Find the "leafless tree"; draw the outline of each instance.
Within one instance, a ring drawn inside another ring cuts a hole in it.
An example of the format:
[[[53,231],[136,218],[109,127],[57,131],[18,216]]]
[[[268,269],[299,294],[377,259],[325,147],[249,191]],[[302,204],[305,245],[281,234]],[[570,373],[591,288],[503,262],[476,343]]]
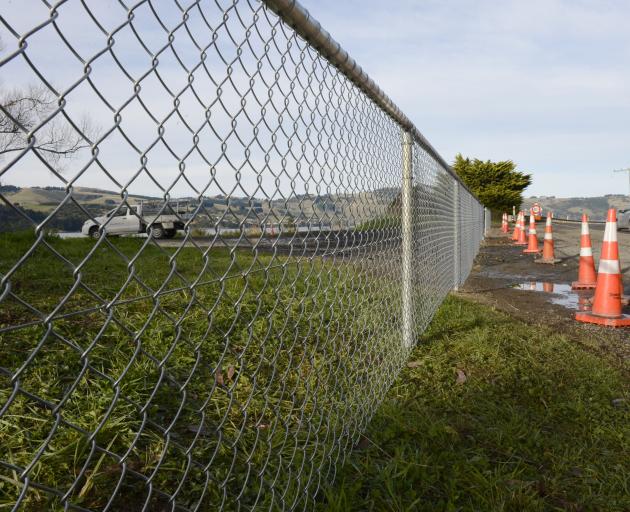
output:
[[[25,88],[16,88],[9,90],[0,90],[0,158],[6,156],[10,153],[21,151],[30,146],[46,159],[48,163],[57,168],[61,166],[62,159],[71,158],[79,151],[89,146],[88,138],[95,133],[88,118],[83,118],[77,125],[78,131],[67,121],[61,112],[48,119],[58,107],[57,98],[46,88],[42,86],[30,86]],[[28,138],[27,133],[35,129],[33,144]]]
[[[0,160],[12,153],[18,152],[30,147],[41,155],[55,170],[60,170],[63,166],[62,160],[71,158],[83,149],[89,146],[88,140],[97,134],[88,117],[84,117],[76,123],[76,130],[61,111],[54,113],[59,107],[59,99],[45,86],[33,86],[8,88],[0,82]],[[27,134],[35,129],[32,140]],[[0,53],[5,48],[0,39]]]

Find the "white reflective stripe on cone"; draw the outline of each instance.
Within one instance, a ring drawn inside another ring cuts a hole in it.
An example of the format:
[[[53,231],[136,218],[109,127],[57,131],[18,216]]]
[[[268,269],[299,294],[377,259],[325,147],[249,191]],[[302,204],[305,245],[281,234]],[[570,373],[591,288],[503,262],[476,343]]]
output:
[[[604,236],[603,242],[617,242],[617,235],[616,222],[607,222],[606,224]]]
[[[599,273],[610,274],[616,275],[620,274],[620,267],[619,260],[608,260],[602,259],[599,263]]]
[[[552,233],[545,233],[544,238],[544,239],[548,240],[552,240],[553,238]]]
[[[589,235],[589,228],[588,223],[582,223],[581,232],[582,235]]]
[[[589,256],[592,257],[592,248],[590,247],[582,247],[580,250],[580,256],[589,257]]]

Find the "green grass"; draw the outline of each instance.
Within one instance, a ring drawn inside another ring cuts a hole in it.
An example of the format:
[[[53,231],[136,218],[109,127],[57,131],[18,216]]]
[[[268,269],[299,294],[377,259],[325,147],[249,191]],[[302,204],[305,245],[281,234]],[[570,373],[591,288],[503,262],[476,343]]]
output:
[[[0,235],[0,277],[10,274],[11,292],[0,304],[0,406],[10,404],[0,419],[0,509],[11,507],[23,488],[18,474],[32,463],[28,474],[31,482],[67,493],[73,505],[101,509],[120,483],[113,510],[136,509],[146,501],[150,510],[170,509],[160,491],[176,498],[178,505],[194,507],[202,495],[201,509],[214,510],[226,499],[230,511],[238,494],[242,504],[302,503],[304,483],[325,477],[345,446],[354,442],[365,417],[362,411],[373,408],[386,389],[371,385],[384,372],[392,374],[404,361],[394,339],[399,339],[399,318],[385,311],[398,299],[398,287],[383,277],[391,266],[388,261],[369,265],[331,264],[316,258],[285,258],[239,250],[162,249],[135,237],[105,240],[45,238],[13,273],[13,268],[35,242],[32,233]],[[22,504],[24,510],[61,510],[62,499],[31,485]],[[143,478],[152,478],[153,492],[150,496]]]
[[[120,482],[114,509],[139,509],[146,499],[149,510],[171,509],[157,489],[192,508],[203,493],[202,510],[215,510],[225,498],[229,502],[244,489],[240,502],[278,509],[280,502],[302,504],[304,482],[328,478],[327,470],[353,442],[390,384],[394,384],[355,451],[338,472],[336,485],[325,489],[317,506],[322,510],[515,510],[630,510],[630,424],[628,375],[607,360],[556,334],[526,325],[489,308],[456,298],[447,299],[410,359],[414,364],[395,377],[405,354],[399,349],[398,284],[384,277],[392,267],[389,257],[357,265],[325,262],[317,258],[289,258],[243,250],[162,249],[133,238],[111,239],[109,243],[48,237],[11,275],[11,294],[0,303],[0,385],[0,406],[11,401],[0,421],[0,460],[23,469],[42,451],[28,474],[32,482],[67,491],[73,504],[101,509]],[[34,242],[33,234],[0,235],[0,275],[6,275]],[[0,464],[0,510],[9,509],[22,489],[18,470]],[[60,510],[61,499],[33,486],[26,494],[22,510]],[[288,491],[282,499],[271,493],[270,475],[276,478],[274,488]],[[209,482],[202,468],[188,458],[212,464]],[[153,492],[150,496],[142,478],[152,476]],[[456,383],[457,369],[466,374],[466,382]],[[12,395],[18,373],[20,394]],[[36,310],[24,306],[15,297],[30,303]],[[127,472],[121,473],[121,456]]]
[[[363,222],[356,226],[355,231],[359,232],[366,231],[394,229],[399,229],[401,224],[400,216],[394,215],[385,215]]]
[[[414,363],[400,374],[357,448],[337,475],[336,484],[325,491],[328,502],[320,505],[322,511],[630,511],[630,417],[628,375],[603,358],[546,329],[525,324],[485,306],[452,297],[445,302],[410,359]],[[457,369],[465,373],[466,381],[457,383]],[[615,406],[612,400],[626,399]]]

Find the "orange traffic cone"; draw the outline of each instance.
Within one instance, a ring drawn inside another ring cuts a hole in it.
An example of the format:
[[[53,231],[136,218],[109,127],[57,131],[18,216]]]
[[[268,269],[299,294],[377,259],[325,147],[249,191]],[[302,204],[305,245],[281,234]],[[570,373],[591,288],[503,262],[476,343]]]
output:
[[[630,315],[623,315],[621,298],[623,290],[620,267],[617,234],[616,209],[609,209],[605,229],[596,288],[591,312],[576,312],[576,320],[584,322],[613,327],[630,327]]]
[[[549,293],[553,293],[554,291],[554,283],[550,282],[544,282],[543,285],[543,291]]]
[[[507,213],[503,213],[502,218],[502,228],[501,228],[503,233],[508,233],[509,231],[507,216]]]
[[[540,253],[537,236],[535,217],[531,211],[530,213],[529,232],[527,248],[522,252],[529,254],[536,254]]]
[[[521,212],[519,212],[516,217],[512,236],[512,240],[513,242],[517,242],[519,238],[520,226]]]
[[[536,264],[537,263],[554,264],[560,261],[560,259],[556,259],[555,256],[553,236],[552,225],[552,214],[550,211],[547,215],[544,238],[542,258],[534,260]]]
[[[593,255],[587,215],[583,213],[582,217],[581,234],[581,243],[579,261],[578,281],[572,283],[572,289],[576,290],[583,289],[590,289],[595,288],[597,281],[597,277]]]
[[[518,240],[514,244],[518,246],[523,246],[528,245],[527,239],[526,237],[525,220],[525,216],[524,212],[520,212],[520,216]]]

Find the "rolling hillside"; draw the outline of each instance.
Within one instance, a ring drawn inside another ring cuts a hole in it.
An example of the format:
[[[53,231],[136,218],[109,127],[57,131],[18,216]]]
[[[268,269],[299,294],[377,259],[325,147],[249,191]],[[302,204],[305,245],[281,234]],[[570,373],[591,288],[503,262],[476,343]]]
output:
[[[286,214],[284,221],[308,222],[308,219],[329,219],[333,224],[336,217],[354,217],[357,222],[385,213],[388,207],[396,203],[397,190],[380,190],[371,192],[364,192],[346,196],[324,195],[313,197],[299,196],[284,200],[269,201],[234,197],[228,200],[222,196],[204,198],[204,219],[199,218],[199,225],[212,225],[218,218],[224,227],[236,227],[244,217],[249,217],[254,222],[272,212],[273,223]],[[630,208],[630,197],[623,195],[609,195],[601,197],[586,197],[560,198],[553,196],[532,196],[524,199],[523,208],[528,209],[537,201],[545,212],[551,210],[557,218],[579,219],[583,211],[594,220],[603,220],[609,208]],[[37,221],[44,219],[65,197],[65,190],[60,187],[32,187],[22,188],[5,185],[0,187],[0,192],[14,205],[26,211],[37,212],[37,215],[28,214]],[[93,188],[76,187],[73,196],[80,205],[94,215],[100,215],[116,206],[120,200],[120,193]],[[87,217],[77,208],[69,204],[59,215],[64,219],[59,229],[77,230]],[[365,212],[360,212],[360,205],[371,204],[374,210],[364,219]],[[147,196],[135,196],[130,196],[130,202],[153,198]]]
[[[49,212],[54,208],[63,200],[66,195],[65,189],[61,187],[19,187],[3,186],[0,190],[13,204],[26,209],[43,212]],[[87,207],[89,206],[106,209],[112,209],[120,200],[120,194],[115,192],[91,188],[77,187],[74,190],[74,197],[78,202]],[[148,198],[147,196],[129,196],[133,199],[139,199]]]
[[[586,197],[560,198],[553,196],[549,196],[529,197],[524,199],[523,208],[527,210],[536,202],[540,204],[545,212],[551,210],[554,214],[556,218],[562,218],[579,219],[584,211],[593,220],[605,220],[608,208],[625,209],[630,208],[630,197],[626,195],[607,195],[602,197]]]
[[[239,197],[212,196],[203,198],[203,207],[193,223],[194,227],[211,227],[236,228],[241,223],[257,225],[261,223],[306,224],[322,224],[336,226],[340,223],[358,225],[386,214],[396,202],[399,192],[393,188],[343,194],[298,195],[285,199],[270,199]],[[88,217],[81,207],[94,216],[102,215],[120,203],[120,195],[115,192],[91,188],[76,187],[73,192],[73,201],[66,204],[47,225],[51,229],[65,231],[77,231]],[[36,223],[40,223],[62,202],[66,195],[62,187],[28,187],[22,188],[9,185],[2,185],[0,192],[9,202]],[[13,209],[0,201],[0,231],[10,231],[29,228],[33,224]],[[143,199],[157,199],[149,196],[130,196],[128,201],[132,204]],[[180,198],[195,203],[198,199]]]

